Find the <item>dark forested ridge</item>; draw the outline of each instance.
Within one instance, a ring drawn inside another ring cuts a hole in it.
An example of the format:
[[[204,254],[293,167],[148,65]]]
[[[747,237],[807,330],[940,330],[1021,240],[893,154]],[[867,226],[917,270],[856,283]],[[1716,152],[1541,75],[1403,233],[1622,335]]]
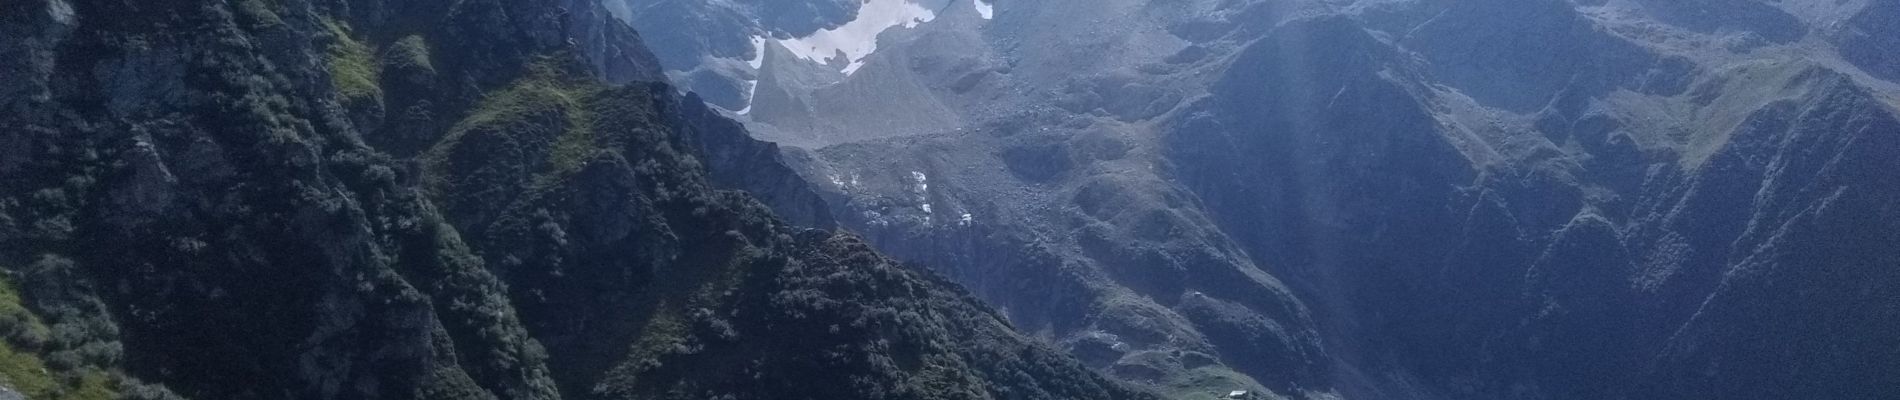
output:
[[[249,0],[229,1],[11,0],[0,3],[0,270],[0,387],[32,399],[563,399],[678,398],[1077,399],[1146,398],[1017,333],[998,315],[951,285],[882,257],[848,234],[792,227],[765,207],[808,211],[790,218],[801,224],[828,224],[824,206],[777,162],[757,162],[759,174],[709,173],[701,160],[734,167],[777,152],[663,84],[645,83],[659,73],[635,35],[591,2],[509,1]],[[720,187],[778,187],[764,201]]]

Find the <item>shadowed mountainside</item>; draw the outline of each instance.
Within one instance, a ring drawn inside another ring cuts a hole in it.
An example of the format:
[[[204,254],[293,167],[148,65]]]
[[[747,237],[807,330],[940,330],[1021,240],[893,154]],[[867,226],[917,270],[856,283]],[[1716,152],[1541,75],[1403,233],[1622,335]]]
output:
[[[592,2],[318,0],[173,1],[35,0],[0,2],[0,107],[0,265],[8,280],[0,293],[0,385],[34,399],[550,399],[697,398],[1058,399],[1147,398],[1018,333],[997,314],[943,280],[886,259],[851,235],[789,226],[767,209],[806,210],[790,220],[821,225],[829,220],[814,194],[774,161],[775,151],[666,85],[639,81],[615,88],[602,82],[658,79],[639,38]],[[703,163],[759,163],[755,173],[707,172]],[[720,188],[781,187],[762,199]]]

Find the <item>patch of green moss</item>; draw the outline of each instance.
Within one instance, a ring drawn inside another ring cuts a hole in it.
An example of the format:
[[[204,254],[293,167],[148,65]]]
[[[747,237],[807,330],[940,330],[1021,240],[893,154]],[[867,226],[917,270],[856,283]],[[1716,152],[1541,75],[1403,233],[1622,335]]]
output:
[[[683,344],[688,332],[688,328],[683,317],[679,315],[682,311],[678,307],[670,306],[663,301],[658,307],[654,317],[649,319],[641,331],[640,339],[633,346],[633,351],[628,354],[627,360],[651,360],[655,365],[660,357],[674,352]]]
[[[51,370],[41,355],[28,350],[44,344],[49,330],[40,317],[26,308],[24,301],[14,284],[0,275],[0,331],[5,332],[5,340],[0,340],[0,383],[32,399],[73,400],[103,400],[119,398],[112,374],[92,367],[80,367],[84,370],[63,372]]]
[[[5,385],[32,399],[50,399],[56,395],[60,386],[46,367],[45,363],[37,355],[16,350],[10,345],[0,341],[0,379],[4,380]]]
[[[241,0],[236,4],[238,15],[243,16],[255,26],[266,27],[280,26],[285,23],[274,10],[278,5],[274,1],[262,0]]]
[[[333,84],[346,101],[380,100],[382,93],[380,86],[380,70],[375,58],[375,50],[369,46],[354,39],[350,34],[348,27],[323,17],[322,22],[331,32],[335,40],[328,50],[327,61]]]
[[[71,387],[58,397],[59,400],[107,400],[119,398],[119,394],[115,389],[115,381],[109,373],[95,369],[90,369],[80,374]]]
[[[49,329],[41,319],[25,307],[23,299],[11,281],[4,277],[0,277],[0,335],[4,336],[7,341],[35,346],[43,342],[49,333]]]
[[[384,57],[385,62],[392,68],[405,69],[417,69],[432,72],[436,71],[431,58],[431,51],[425,39],[418,35],[410,35],[400,39],[389,45]]]
[[[577,107],[566,113],[569,128],[556,141],[550,154],[549,161],[551,175],[560,176],[576,171],[587,160],[600,153],[600,149],[596,141],[593,127],[594,115],[587,109]]]
[[[736,241],[734,254],[718,267],[703,272],[707,278],[704,284],[693,294],[691,307],[700,308],[710,308],[719,307],[729,293],[743,283],[744,274],[751,265],[768,257],[767,251],[743,242],[744,239],[732,231],[728,236]]]
[[[483,128],[495,128],[503,130],[532,116],[555,113],[566,120],[560,134],[549,147],[544,170],[535,180],[538,186],[578,170],[582,164],[602,151],[596,142],[594,128],[596,117],[587,102],[606,88],[596,82],[569,76],[551,64],[537,64],[529,67],[529,72],[505,89],[489,93],[477,107],[442,139],[426,158],[429,165],[438,166],[468,132]]]
[[[0,379],[4,379],[4,385],[31,399],[66,400],[107,400],[119,398],[115,381],[111,373],[92,368],[88,368],[76,374],[63,374],[72,376],[63,383],[61,378],[47,368],[46,363],[36,354],[16,350],[10,345],[0,342]]]

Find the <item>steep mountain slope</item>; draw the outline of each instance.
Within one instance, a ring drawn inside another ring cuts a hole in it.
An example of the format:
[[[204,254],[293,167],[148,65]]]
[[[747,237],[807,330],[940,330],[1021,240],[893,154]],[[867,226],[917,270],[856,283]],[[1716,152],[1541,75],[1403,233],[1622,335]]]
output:
[[[755,69],[757,89],[741,115],[760,137],[797,147],[787,160],[826,193],[840,222],[901,259],[926,261],[1004,311],[1011,320],[1114,376],[1192,398],[1255,386],[1293,397],[1402,398],[1600,398],[1891,397],[1900,362],[1894,337],[1895,233],[1896,85],[1891,74],[1894,1],[1217,1],[948,2],[924,23],[882,31],[864,65],[850,73],[794,56],[795,49],[767,41]]]
[[[1763,47],[1743,56],[1675,52],[1670,43],[1646,43],[1619,8],[1581,9],[1559,2],[1406,4],[1387,10],[1417,16],[1418,25],[1368,28],[1348,18],[1291,23],[1244,52],[1214,93],[1170,139],[1189,182],[1256,257],[1279,261],[1295,279],[1351,300],[1338,313],[1356,316],[1356,350],[1433,381],[1469,382],[1440,388],[1450,395],[1652,398],[1826,397],[1880,398],[1900,362],[1887,335],[1896,303],[1885,288],[1896,283],[1893,216],[1892,161],[1900,119],[1877,93],[1890,84],[1839,72],[1809,46]],[[1710,39],[1753,41],[1757,31]],[[1421,55],[1423,65],[1397,55]]]
[[[1132,69],[1180,70],[1144,60],[1103,57],[1120,51],[1168,56],[1156,43],[1170,35],[1164,30],[1098,35],[1100,27],[1149,24],[1139,1],[1051,3],[1037,6],[1049,19],[1063,13],[1077,19],[1050,19],[1046,32],[1008,23],[1012,14],[1000,11],[987,20],[970,2],[947,2],[927,24],[884,30],[878,50],[849,77],[784,56],[784,45],[765,45],[758,94],[746,115],[760,137],[795,145],[842,143],[808,152],[793,148],[789,161],[826,192],[840,221],[897,257],[933,266],[1003,310],[1015,324],[1063,346],[1093,366],[1125,379],[1184,397],[1213,397],[1237,390],[1326,397],[1332,368],[1308,310],[1286,285],[1257,266],[1202,213],[1186,188],[1169,182],[1145,122],[1185,98],[1170,88],[1147,81]],[[942,108],[964,113],[955,124],[911,126],[918,103],[930,114]],[[989,39],[977,34],[981,28],[1015,31]],[[1001,41],[1022,49],[1006,54],[988,47]],[[786,109],[780,100],[806,105]]]
[[[635,80],[658,76],[637,38],[590,2],[414,1],[188,1],[34,0],[0,3],[0,104],[0,264],[10,282],[0,294],[0,386],[37,399],[425,398],[430,399],[684,398],[1146,398],[1013,331],[1003,319],[951,285],[883,258],[850,235],[790,227],[751,197],[716,185],[780,187],[767,201],[782,209],[807,208],[796,220],[818,224],[829,219],[787,171],[763,158],[760,175],[705,171],[702,159],[728,166],[775,153],[664,84],[644,83],[609,88],[598,79]]]

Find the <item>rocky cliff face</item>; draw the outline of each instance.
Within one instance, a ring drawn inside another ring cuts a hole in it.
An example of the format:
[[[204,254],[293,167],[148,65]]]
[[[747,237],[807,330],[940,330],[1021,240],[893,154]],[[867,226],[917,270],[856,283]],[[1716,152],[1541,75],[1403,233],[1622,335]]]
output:
[[[661,83],[606,86],[602,81],[654,78],[639,41],[587,3],[471,1],[103,1],[35,0],[0,3],[0,86],[0,266],[7,274],[0,295],[0,385],[37,399],[307,398],[312,399],[805,398],[1146,398],[1015,332],[1002,318],[953,286],[884,258],[848,234],[793,228],[752,197],[719,186],[785,187],[764,199],[806,224],[828,220],[781,170],[707,172],[704,164],[741,165],[773,151]]]

